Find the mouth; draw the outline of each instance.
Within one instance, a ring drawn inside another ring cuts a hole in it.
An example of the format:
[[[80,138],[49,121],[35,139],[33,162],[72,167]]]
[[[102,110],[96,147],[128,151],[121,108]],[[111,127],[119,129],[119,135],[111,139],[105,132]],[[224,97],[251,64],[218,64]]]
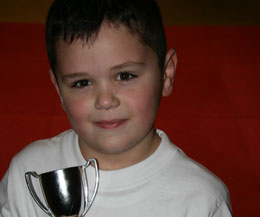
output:
[[[113,119],[115,120],[111,120],[107,121],[105,120],[94,122],[94,124],[98,127],[104,129],[112,129],[117,128],[123,125],[127,122],[127,119]]]

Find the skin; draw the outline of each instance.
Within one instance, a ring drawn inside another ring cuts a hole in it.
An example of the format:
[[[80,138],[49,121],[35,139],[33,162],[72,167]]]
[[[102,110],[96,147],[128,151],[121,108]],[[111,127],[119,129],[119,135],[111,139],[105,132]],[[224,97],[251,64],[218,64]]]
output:
[[[159,68],[156,53],[149,47],[144,45],[136,34],[130,34],[126,27],[121,25],[116,27],[104,23],[101,28],[97,37],[93,43],[86,43],[80,39],[68,44],[61,40],[57,43],[57,65],[56,69],[57,75],[57,80],[50,69],[50,76],[60,98],[63,107],[68,117],[72,127],[77,133],[79,137],[79,144],[82,154],[85,159],[94,158],[98,160],[100,169],[107,170],[112,170],[126,167],[142,161],[154,152],[160,143],[160,139],[155,132],[154,125],[161,96],[168,96],[172,93],[173,80],[177,62],[175,51],[171,48],[167,53],[163,73]]]

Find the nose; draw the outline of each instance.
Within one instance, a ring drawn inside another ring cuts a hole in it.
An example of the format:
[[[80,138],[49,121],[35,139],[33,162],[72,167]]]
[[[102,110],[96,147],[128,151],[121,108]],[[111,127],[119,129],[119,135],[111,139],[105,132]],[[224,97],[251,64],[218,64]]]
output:
[[[116,95],[114,90],[110,87],[105,87],[107,88],[101,88],[97,91],[95,103],[95,108],[99,110],[104,109],[102,110],[107,110],[118,107],[120,105],[120,101]]]

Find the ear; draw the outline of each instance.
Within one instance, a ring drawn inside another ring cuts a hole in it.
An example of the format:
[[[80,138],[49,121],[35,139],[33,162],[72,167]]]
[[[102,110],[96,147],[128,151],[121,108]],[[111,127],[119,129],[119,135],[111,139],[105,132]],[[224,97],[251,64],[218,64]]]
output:
[[[167,52],[164,67],[164,73],[163,83],[162,96],[168,96],[172,93],[174,77],[176,69],[177,63],[177,55],[174,49],[171,49]]]
[[[63,103],[63,101],[60,91],[57,80],[52,69],[49,69],[49,72],[50,78],[57,92],[61,102],[62,107],[64,108]]]

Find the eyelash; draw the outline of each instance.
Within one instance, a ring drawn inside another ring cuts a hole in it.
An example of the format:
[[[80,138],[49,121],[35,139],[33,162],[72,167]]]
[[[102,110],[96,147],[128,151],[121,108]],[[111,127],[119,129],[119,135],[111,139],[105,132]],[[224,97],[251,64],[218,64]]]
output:
[[[117,74],[116,79],[123,82],[126,82],[133,79],[137,77],[138,76],[128,72],[119,72],[121,73]],[[82,79],[82,80],[77,81],[72,84],[72,88],[83,88],[87,86],[91,86],[92,84],[92,82],[86,79]]]
[[[83,88],[87,86],[91,86],[92,84],[92,82],[88,80],[82,79],[84,80],[80,80],[73,83],[72,87],[75,88]]]
[[[121,81],[125,82],[123,81],[128,81],[133,79],[137,77],[137,75],[127,72],[121,72],[117,75],[116,79],[117,77],[117,80]]]

